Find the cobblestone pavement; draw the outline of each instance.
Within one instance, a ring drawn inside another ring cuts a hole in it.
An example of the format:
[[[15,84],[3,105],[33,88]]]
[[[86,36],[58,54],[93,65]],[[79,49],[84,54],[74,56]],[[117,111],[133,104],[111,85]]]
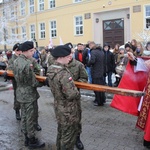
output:
[[[99,107],[93,106],[94,97],[84,96],[82,98],[82,133],[81,138],[84,144],[86,150],[146,150],[142,144],[143,136],[143,132],[135,128],[137,117],[129,115],[114,109],[109,106],[111,99],[107,99],[106,103],[103,107]],[[24,138],[20,130],[20,122],[15,119],[15,114],[13,108],[13,89],[8,91],[4,91],[0,92],[0,150],[28,150],[28,148],[23,146],[24,142]],[[40,94],[39,103],[39,123],[43,131],[37,132],[37,136],[46,143],[46,147],[40,150],[55,150],[55,144],[57,132],[57,125],[54,112],[53,105],[53,97],[48,87],[37,88]],[[0,82],[0,86],[5,83]]]

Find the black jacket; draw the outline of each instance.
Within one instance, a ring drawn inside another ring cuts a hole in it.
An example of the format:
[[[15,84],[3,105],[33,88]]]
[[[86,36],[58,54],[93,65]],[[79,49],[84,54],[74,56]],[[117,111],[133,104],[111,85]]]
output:
[[[115,71],[115,59],[113,53],[108,50],[108,51],[103,50],[104,52],[104,62],[105,60],[104,69],[104,73],[113,72]]]
[[[91,58],[88,64],[88,66],[91,66],[91,72],[92,78],[102,78],[104,73],[104,53],[100,48],[96,48],[96,49],[91,50]]]

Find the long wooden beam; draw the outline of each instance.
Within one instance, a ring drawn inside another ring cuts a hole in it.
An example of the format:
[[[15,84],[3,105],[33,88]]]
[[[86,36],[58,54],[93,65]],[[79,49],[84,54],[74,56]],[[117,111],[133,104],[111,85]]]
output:
[[[126,96],[140,97],[144,95],[144,92],[140,91],[126,89],[113,87],[105,86],[101,85],[91,84],[80,82],[76,82],[76,81],[74,82],[77,87],[81,89],[83,89],[95,91],[100,91],[110,93],[121,95]],[[0,70],[0,75],[5,74],[3,73],[7,72],[7,75],[11,77],[13,77],[14,76],[12,71],[8,71]],[[47,77],[41,76],[36,75],[37,80],[41,82],[44,82],[46,78]]]

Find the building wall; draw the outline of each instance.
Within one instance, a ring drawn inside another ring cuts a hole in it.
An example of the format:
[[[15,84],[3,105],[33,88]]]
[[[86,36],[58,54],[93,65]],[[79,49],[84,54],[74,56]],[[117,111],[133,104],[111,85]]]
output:
[[[56,20],[57,24],[57,37],[52,39],[54,45],[59,45],[59,38],[61,38],[64,43],[71,42],[76,45],[79,42],[85,43],[90,40],[92,40],[99,44],[103,44],[103,31],[102,24],[103,20],[107,20],[111,19],[120,18],[124,19],[125,28],[124,33],[124,37],[125,41],[123,42],[129,41],[134,38],[141,40],[137,34],[140,33],[144,30],[144,6],[149,4],[150,0],[112,0],[108,1],[104,0],[84,0],[80,3],[73,3],[73,0],[56,0],[56,8],[50,9],[48,7],[48,0],[45,0],[45,10],[40,12],[37,11],[38,6],[38,0],[35,0],[35,14],[28,14],[29,9],[28,5],[28,0],[25,0],[26,4],[26,9],[25,24],[26,26],[28,39],[30,39],[30,35],[29,28],[31,24],[36,24],[36,39],[39,46],[44,46],[48,45],[50,37],[50,20]],[[83,35],[79,36],[75,35],[74,22],[74,17],[80,15],[84,18],[86,14],[90,14],[90,18],[86,19],[83,19],[83,23],[84,31]],[[39,39],[39,23],[45,22],[46,26],[46,39]],[[133,7],[138,5],[142,6],[140,12],[133,12]],[[97,18],[100,20],[97,24],[95,20]],[[127,18],[127,14],[130,14],[130,19]],[[18,32],[20,33],[21,27],[19,26]],[[20,8],[19,4],[17,8]],[[3,6],[1,4],[0,8]],[[2,47],[4,46],[0,46],[0,48]]]

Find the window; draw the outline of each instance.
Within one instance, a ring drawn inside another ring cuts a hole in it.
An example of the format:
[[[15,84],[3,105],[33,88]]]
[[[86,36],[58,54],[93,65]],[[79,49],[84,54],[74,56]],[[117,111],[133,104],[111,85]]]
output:
[[[11,16],[11,18],[15,16],[14,7],[15,6],[11,6],[10,10],[11,9],[10,11],[11,13],[10,18]]]
[[[30,25],[30,35],[31,39],[35,39],[35,25]]]
[[[39,11],[43,11],[44,9],[44,0],[39,0]]]
[[[34,0],[29,0],[29,4],[30,14],[34,13]]]
[[[50,31],[51,34],[52,39],[53,38],[57,36],[56,23],[56,21],[52,21],[51,20],[50,25],[51,33]]]
[[[20,8],[21,12],[21,16],[24,16],[25,14],[25,2],[23,1],[21,1],[21,10]]]
[[[81,2],[83,0],[74,0],[75,3]]]
[[[13,40],[15,37],[15,28],[12,28],[11,31],[12,32],[11,37]]]
[[[78,16],[76,17],[75,18],[75,35],[82,35],[83,33],[83,17],[82,16]]]
[[[146,28],[150,28],[150,5],[149,5],[145,7],[145,22]]]
[[[54,8],[55,6],[55,0],[49,0],[49,8]]]
[[[22,31],[22,39],[26,40],[26,27],[24,26],[21,27]]]
[[[45,38],[45,23],[40,23],[40,38],[43,39]]]

